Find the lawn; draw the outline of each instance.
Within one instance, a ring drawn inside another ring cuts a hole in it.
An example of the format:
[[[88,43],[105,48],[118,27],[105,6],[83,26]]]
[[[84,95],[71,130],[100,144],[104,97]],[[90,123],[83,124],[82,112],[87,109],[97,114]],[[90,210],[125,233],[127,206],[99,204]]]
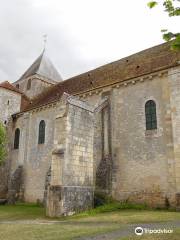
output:
[[[18,220],[29,219],[27,220],[34,219],[44,219],[45,217],[45,209],[35,204],[19,204],[15,205],[0,205],[0,221],[14,220]]]
[[[157,211],[138,209],[121,209],[121,205],[114,204],[101,207],[71,217],[67,217],[52,219],[45,217],[45,211],[42,207],[32,204],[19,204],[15,206],[0,206],[0,240],[63,240],[74,239],[78,237],[93,235],[109,232],[119,229],[125,229],[127,224],[134,223],[149,223],[167,221],[173,221],[175,220],[180,221],[180,213],[167,211]],[[170,239],[163,235],[162,238],[152,238],[152,236],[145,236],[136,238],[132,237],[125,238],[126,240],[135,239],[145,239],[149,240],[156,239]],[[171,240],[180,239],[180,230],[173,234],[179,238],[172,238],[172,234],[171,236]]]

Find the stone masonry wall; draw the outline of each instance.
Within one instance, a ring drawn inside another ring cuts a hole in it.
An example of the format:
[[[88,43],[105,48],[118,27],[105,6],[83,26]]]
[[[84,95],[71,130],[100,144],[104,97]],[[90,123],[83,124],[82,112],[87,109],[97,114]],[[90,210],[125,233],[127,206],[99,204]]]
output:
[[[66,159],[64,163],[63,174],[63,185],[65,186],[64,193],[64,207],[65,211],[70,211],[70,212],[83,210],[84,209],[92,208],[93,198],[94,181],[93,176],[93,131],[94,133],[93,124],[93,113],[79,107],[69,105],[67,124],[67,140],[66,144],[67,150],[65,156]]]
[[[83,99],[94,106],[102,99],[103,92],[110,91],[110,138],[112,165],[112,186],[111,193],[114,198],[118,200],[127,200],[135,202],[145,202],[152,206],[163,206],[168,198],[170,205],[175,205],[175,195],[180,191],[179,174],[179,126],[179,76],[178,69],[171,69],[168,74],[160,74],[148,79],[137,82],[133,81],[129,84],[119,87],[105,88],[97,94],[92,94],[86,95]],[[22,129],[21,134],[20,150],[12,150],[12,166],[21,163],[25,164],[25,199],[28,201],[35,201],[43,198],[45,177],[50,165],[54,144],[52,139],[54,139],[55,120],[61,110],[62,102],[56,107],[51,106],[48,108],[34,111],[19,117],[14,125],[13,132],[17,126]],[[63,137],[68,136],[68,143],[65,148],[69,154],[76,154],[72,161],[69,158],[63,168],[64,177],[61,179],[67,183],[68,188],[64,189],[60,188],[56,189],[58,193],[64,191],[69,198],[72,196],[72,192],[78,192],[74,184],[83,184],[83,178],[89,174],[83,160],[89,157],[83,152],[85,148],[78,149],[78,145],[79,141],[76,135],[81,135],[85,126],[82,124],[81,133],[74,131],[79,128],[73,120],[76,115],[76,111],[79,119],[83,120],[84,113],[77,109],[75,111],[70,109],[69,122],[72,122],[73,128],[67,126],[67,131],[72,130],[72,134],[65,135],[64,127],[60,128],[59,135]],[[101,162],[103,154],[103,138],[101,117],[101,113],[98,113],[95,123],[94,144],[93,154],[94,162],[94,169],[96,170]],[[145,102],[151,99],[156,102],[157,120],[157,130],[146,131],[145,126]],[[44,146],[38,146],[37,142],[38,124],[41,119],[47,120],[47,141]],[[59,151],[62,158],[64,153]],[[68,198],[67,199],[67,208],[68,210]],[[71,146],[68,150],[67,146]]]
[[[6,124],[11,116],[11,115],[20,111],[21,103],[21,95],[12,91],[6,90],[8,89],[0,88],[0,120],[1,122]]]
[[[174,75],[174,81],[171,83],[170,75],[164,74],[157,74],[157,75],[138,82],[132,80],[130,84],[126,84],[120,87],[105,88],[97,94],[88,94],[82,98],[91,103],[96,104],[104,93],[110,90],[110,97],[111,127],[110,142],[112,150],[111,156],[112,160],[112,189],[111,193],[113,197],[118,200],[128,200],[134,202],[146,203],[152,206],[163,206],[168,202],[174,206],[176,202],[175,196],[176,192],[178,171],[178,164],[175,165],[173,145],[174,143],[173,136],[178,140],[178,117],[177,113],[179,97],[178,96],[179,91],[178,84],[179,75]],[[157,130],[146,131],[145,126],[145,102],[151,99],[156,102],[157,112]],[[101,157],[99,150],[103,148],[103,135],[101,123],[97,120],[95,135],[97,135],[101,138],[95,138],[94,146],[102,146],[93,150],[96,152],[94,160],[98,168]],[[172,128],[172,124],[171,112],[173,113],[175,120],[174,131]],[[173,94],[171,98],[172,88],[173,86]],[[178,149],[176,152],[178,158]]]
[[[170,98],[170,92],[168,82],[168,76],[158,77],[158,76],[152,80],[146,81],[132,85],[117,89],[114,89],[112,95],[111,117],[112,121],[112,143],[113,171],[113,185],[112,194],[114,198],[121,200],[127,200],[135,202],[145,202],[152,206],[164,206],[166,199],[169,199],[170,204],[174,205],[174,195],[176,187],[174,176],[174,161],[172,151],[172,147],[173,143],[172,139],[171,118],[169,118]],[[157,122],[157,130],[146,130],[145,117],[145,102],[152,99],[156,102]]]
[[[53,106],[37,111],[25,113],[16,120],[13,124],[11,138],[11,171],[12,173],[16,170],[19,165],[23,165],[24,196],[25,201],[30,202],[43,201],[44,195],[46,174],[49,169],[51,161],[51,157],[53,148],[54,130],[54,125],[56,116],[60,110],[61,107],[59,102],[59,105]],[[41,120],[44,120],[46,125],[45,136],[45,144],[38,144],[39,124]],[[20,144],[19,149],[13,149],[14,135],[16,127],[20,129]]]
[[[174,68],[169,71],[169,76],[168,74],[169,80],[170,90],[170,104],[171,102],[169,113],[169,118],[172,119],[173,139],[173,145],[169,146],[172,150],[172,154],[175,160],[175,167],[174,171],[175,171],[176,191],[176,202],[178,209],[180,206],[180,69],[178,68]]]
[[[47,83],[49,82],[45,80],[47,79],[42,79],[42,80],[35,76],[32,77],[32,76],[26,79],[22,79],[22,80],[17,82],[14,84],[12,84],[16,87],[18,83],[19,85],[19,90],[23,92],[27,96],[30,98],[32,98],[43,92],[46,88],[51,87],[52,85],[51,83]],[[29,89],[27,89],[28,82],[29,78],[31,81],[31,88]]]
[[[66,215],[81,211],[92,207],[93,201],[94,184],[93,167],[93,138],[94,128],[93,113],[84,108],[85,104],[82,103],[77,100],[79,106],[73,105],[77,103],[69,103],[67,111],[67,115],[56,120],[55,137],[54,141],[55,145],[52,158],[52,165],[51,184],[49,188],[49,194],[47,206],[47,214],[50,216]]]
[[[6,126],[7,126],[9,120],[12,114],[16,113],[20,111],[21,101],[21,95],[3,88],[0,88],[0,122]],[[0,168],[0,198],[6,198],[7,192],[8,177],[9,169],[8,171],[9,165],[9,159],[6,159],[6,160],[5,164],[1,165]]]
[[[8,171],[6,167],[7,166],[3,164],[3,165],[0,166],[0,199],[6,199],[7,195],[8,185],[8,177],[7,179],[8,175]]]

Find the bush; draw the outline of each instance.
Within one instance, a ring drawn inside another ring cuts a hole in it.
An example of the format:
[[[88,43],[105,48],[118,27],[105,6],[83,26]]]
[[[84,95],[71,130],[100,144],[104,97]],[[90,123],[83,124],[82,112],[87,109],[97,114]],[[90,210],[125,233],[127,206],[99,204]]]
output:
[[[149,208],[144,204],[136,204],[124,202],[120,202],[114,201],[110,203],[107,203],[103,205],[96,207],[93,209],[80,213],[74,216],[82,217],[85,216],[93,216],[100,213],[114,212],[126,210],[130,209],[139,210],[148,210]]]
[[[116,210],[131,209],[142,210],[147,209],[147,206],[144,204],[137,204],[122,202],[111,202],[113,203],[106,204],[98,207],[92,210],[93,211],[97,212],[96,213],[107,212],[118,211]]]

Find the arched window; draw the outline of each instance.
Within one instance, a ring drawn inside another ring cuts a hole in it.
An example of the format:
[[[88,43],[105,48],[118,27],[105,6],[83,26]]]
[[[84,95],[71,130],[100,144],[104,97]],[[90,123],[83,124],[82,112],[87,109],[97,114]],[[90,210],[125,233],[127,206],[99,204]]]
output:
[[[30,90],[31,88],[31,79],[29,79],[27,85],[27,90]]]
[[[43,120],[41,120],[39,124],[39,131],[38,144],[43,144],[45,141],[45,121]]]
[[[150,100],[146,102],[145,107],[146,123],[146,130],[150,130],[157,129],[157,124],[156,109],[156,103],[152,100]]]
[[[14,149],[19,149],[19,144],[20,134],[20,130],[18,127],[15,131],[14,142]]]

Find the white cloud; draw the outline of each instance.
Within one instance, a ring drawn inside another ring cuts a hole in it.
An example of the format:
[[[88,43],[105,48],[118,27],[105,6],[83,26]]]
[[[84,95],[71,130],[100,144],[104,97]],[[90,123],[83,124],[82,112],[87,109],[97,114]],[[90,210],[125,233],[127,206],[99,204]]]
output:
[[[43,35],[48,34],[47,53],[63,77],[66,78],[88,70],[111,61],[116,60],[140,50],[153,46],[162,42],[160,29],[167,28],[173,31],[178,31],[177,27],[177,18],[168,18],[167,14],[163,13],[161,5],[151,11],[147,7],[147,1],[143,0],[133,1],[107,0],[12,0],[0,1],[1,5],[0,12],[0,29],[1,33],[0,44],[0,54],[1,58],[0,65],[0,81],[6,78],[12,81],[17,80],[41,52],[43,47]]]

